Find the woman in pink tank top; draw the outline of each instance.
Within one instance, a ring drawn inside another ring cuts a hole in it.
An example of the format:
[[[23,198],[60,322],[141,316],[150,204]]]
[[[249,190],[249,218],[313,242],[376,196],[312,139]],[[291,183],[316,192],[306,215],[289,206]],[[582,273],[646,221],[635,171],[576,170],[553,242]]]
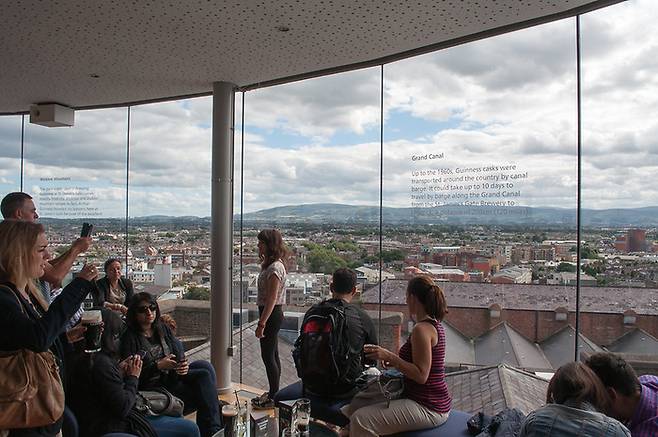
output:
[[[388,409],[385,403],[368,406],[357,410],[350,418],[350,436],[356,437],[384,435],[407,431],[437,427],[446,421],[450,412],[451,398],[445,380],[445,332],[440,322],[447,312],[447,304],[442,290],[428,276],[419,276],[410,280],[407,289],[407,304],[410,316],[417,322],[408,339],[397,354],[378,346],[369,345],[365,347],[366,356],[371,359],[381,360],[385,366],[394,367],[404,375],[405,389],[403,398],[391,402]]]

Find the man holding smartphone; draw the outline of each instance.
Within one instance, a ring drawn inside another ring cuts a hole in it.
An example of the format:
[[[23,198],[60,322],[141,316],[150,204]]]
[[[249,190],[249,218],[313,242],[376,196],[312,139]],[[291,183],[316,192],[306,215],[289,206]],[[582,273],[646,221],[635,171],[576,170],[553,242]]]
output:
[[[40,286],[46,300],[50,303],[51,299],[50,292],[51,288],[57,288],[61,287],[62,282],[70,270],[78,255],[87,251],[91,244],[92,240],[90,236],[77,238],[72,244],[70,248],[57,258],[51,259],[47,262],[44,274],[40,279]],[[4,219],[10,219],[34,222],[39,218],[32,197],[26,193],[20,192],[14,192],[6,195],[2,200],[0,206],[0,210]]]

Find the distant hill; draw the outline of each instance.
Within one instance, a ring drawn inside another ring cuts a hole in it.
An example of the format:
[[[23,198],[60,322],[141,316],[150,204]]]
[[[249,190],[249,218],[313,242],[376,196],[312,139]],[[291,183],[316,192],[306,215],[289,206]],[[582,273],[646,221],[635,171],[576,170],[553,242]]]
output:
[[[433,208],[403,208],[383,207],[384,225],[442,224],[447,225],[468,225],[553,226],[574,228],[576,223],[576,209],[517,207],[484,207],[447,205]],[[379,224],[379,206],[360,206],[341,204],[319,203],[282,206],[244,214],[244,222],[276,224],[296,223],[301,224]],[[582,209],[583,227],[640,227],[645,228],[658,226],[658,206],[640,208],[595,210],[591,209]],[[210,226],[211,217],[152,215],[154,216],[130,217],[131,226],[175,225],[180,226]],[[43,218],[42,223],[80,225],[85,219],[61,219]],[[106,224],[120,225],[125,219],[113,218],[96,218],[87,220],[99,225]],[[241,215],[235,214],[234,219],[239,220]]]
[[[384,224],[457,224],[537,225],[576,226],[576,209],[517,207],[485,207],[446,205],[432,208],[400,208],[384,207],[382,211]],[[327,204],[319,203],[276,207],[244,214],[244,220],[250,222],[301,223],[379,223],[379,206],[357,206],[341,204]],[[630,226],[645,227],[658,226],[658,206],[644,208],[595,210],[591,209],[582,209],[583,226],[604,227],[621,227]]]

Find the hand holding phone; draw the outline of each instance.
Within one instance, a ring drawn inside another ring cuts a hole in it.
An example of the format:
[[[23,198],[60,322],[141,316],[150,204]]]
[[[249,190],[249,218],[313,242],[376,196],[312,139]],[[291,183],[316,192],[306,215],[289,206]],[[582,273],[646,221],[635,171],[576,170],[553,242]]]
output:
[[[90,237],[93,229],[93,225],[85,222],[86,223],[83,223],[80,236],[84,238],[89,237]]]

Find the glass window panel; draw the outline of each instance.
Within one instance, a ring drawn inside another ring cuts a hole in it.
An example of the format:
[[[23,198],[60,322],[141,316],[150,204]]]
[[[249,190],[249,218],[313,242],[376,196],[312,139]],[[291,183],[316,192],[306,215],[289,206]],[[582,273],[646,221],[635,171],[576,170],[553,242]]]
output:
[[[279,355],[282,361],[282,386],[297,380],[290,353],[302,316],[311,304],[329,296],[330,274],[338,267],[360,268],[358,301],[362,289],[378,281],[379,216],[380,122],[379,98],[380,92],[380,69],[374,68],[309,80],[246,93],[245,106],[244,197],[244,239],[243,273],[249,287],[242,306],[248,309],[251,322],[243,337],[250,340],[243,342],[243,381],[261,389],[268,388],[258,344],[254,337],[256,318],[257,277],[260,270],[256,238],[260,229],[279,228],[292,255],[288,263],[287,296],[284,307],[285,319],[279,338]]]
[[[211,130],[212,98],[205,97],[137,106],[131,108],[129,215],[130,275],[138,290],[158,295],[161,301],[184,296],[192,300],[209,300],[210,236]],[[178,334],[183,337],[194,336],[209,337],[209,302],[199,316],[204,320],[194,324],[181,323],[182,330]],[[178,310],[179,304],[174,313],[174,318],[183,317]]]
[[[243,249],[240,217],[243,197],[242,162],[242,101],[243,93],[236,93],[234,117],[235,122],[234,139],[234,200],[233,254],[232,303],[233,311],[232,330],[232,339],[236,354],[232,362],[232,381],[244,383],[243,372],[244,366],[250,364],[248,355],[246,364],[242,352],[244,346],[254,342],[253,332],[246,328],[249,324],[249,312],[247,307],[250,282],[250,275],[244,270],[241,259]]]
[[[592,278],[592,287],[582,288],[582,316],[583,334],[598,344],[626,356],[658,353],[658,329],[654,320],[658,314],[655,304],[658,300],[657,225],[658,186],[653,182],[658,169],[658,84],[655,79],[658,74],[658,38],[654,32],[638,32],[637,29],[653,29],[658,18],[658,4],[650,0],[632,0],[582,16],[583,119],[583,270]]]
[[[126,108],[78,111],[75,115],[75,127],[48,128],[26,122],[25,133],[25,178],[24,191],[34,196],[40,220],[45,225],[55,255],[64,252],[80,234],[82,222],[88,222],[94,225],[94,243],[88,252],[78,260],[78,264],[87,261],[101,264],[109,257],[125,258],[125,191],[127,112]],[[73,271],[80,266],[74,265]]]
[[[0,192],[4,193],[3,196],[7,193],[20,190],[21,166],[20,168],[21,152],[21,116],[2,116],[0,119]]]
[[[565,20],[492,38],[391,64],[385,66],[384,231],[385,252],[402,251],[403,263],[385,262],[385,269],[396,277],[384,280],[382,308],[406,313],[402,336],[414,326],[405,305],[406,280],[418,274],[429,274],[444,289],[450,310],[445,319],[447,342],[447,366],[453,369],[471,365],[494,365],[500,362],[532,370],[548,371],[573,357],[573,334],[563,342],[563,355],[549,358],[540,352],[548,338],[574,325],[575,293],[574,285],[576,234],[576,88],[574,20]],[[378,289],[365,296],[369,306],[378,304]],[[561,307],[568,311],[568,317],[558,316]]]

